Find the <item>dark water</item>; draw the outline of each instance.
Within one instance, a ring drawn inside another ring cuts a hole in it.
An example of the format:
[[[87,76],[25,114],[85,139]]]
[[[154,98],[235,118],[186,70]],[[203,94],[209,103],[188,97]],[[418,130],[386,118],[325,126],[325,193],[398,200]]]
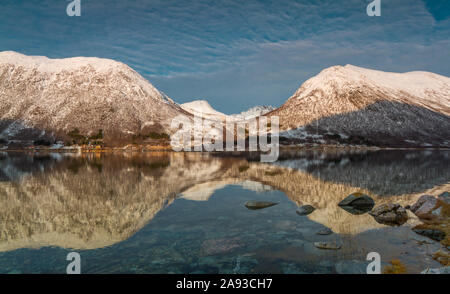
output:
[[[66,255],[73,250],[81,254],[81,273],[365,273],[368,262],[365,258],[369,252],[379,252],[384,265],[392,259],[399,259],[410,273],[417,273],[428,267],[441,267],[430,255],[442,246],[428,238],[426,244],[421,244],[424,238],[415,234],[410,228],[418,221],[413,219],[401,227],[390,227],[379,224],[368,214],[353,215],[338,207],[337,203],[351,193],[359,191],[371,195],[377,204],[388,203],[412,204],[423,194],[437,195],[450,189],[449,151],[404,151],[348,152],[291,151],[283,153],[280,161],[274,164],[264,164],[241,157],[217,157],[205,154],[181,153],[130,153],[111,155],[42,154],[38,155],[0,153],[0,273],[66,273]],[[249,210],[243,205],[250,200],[278,202],[278,205],[260,210]],[[324,250],[314,247],[314,241],[338,242],[343,247],[339,250]],[[297,206],[311,204],[317,209],[308,216],[296,215]],[[334,234],[322,236],[315,233],[327,227],[333,230]]]

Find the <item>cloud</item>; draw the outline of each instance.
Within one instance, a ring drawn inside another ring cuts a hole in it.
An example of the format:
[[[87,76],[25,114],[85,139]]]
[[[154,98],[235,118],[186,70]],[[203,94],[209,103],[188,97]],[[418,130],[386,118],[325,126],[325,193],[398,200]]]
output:
[[[0,50],[15,50],[26,54],[45,55],[50,57],[95,56],[115,59],[126,63],[149,79],[152,83],[177,101],[184,102],[198,98],[207,99],[214,106],[225,112],[237,112],[256,104],[281,104],[295,91],[302,82],[328,66],[347,63],[389,71],[426,70],[450,76],[448,51],[450,47],[447,37],[450,33],[449,20],[436,15],[437,8],[430,1],[408,0],[382,1],[382,17],[367,17],[365,11],[369,0],[351,0],[347,1],[317,0],[300,1],[290,0],[267,1],[259,0],[198,0],[186,1],[174,0],[130,1],[108,0],[82,0],[82,16],[69,18],[65,13],[66,1],[42,0],[17,1],[13,0],[3,0],[0,4]]]

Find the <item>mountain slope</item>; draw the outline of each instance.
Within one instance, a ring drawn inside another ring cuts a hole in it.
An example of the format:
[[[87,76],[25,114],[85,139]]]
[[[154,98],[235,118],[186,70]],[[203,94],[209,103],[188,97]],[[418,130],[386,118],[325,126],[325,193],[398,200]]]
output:
[[[433,146],[440,147],[450,147],[450,78],[427,72],[391,73],[366,69],[350,65],[344,66],[335,66],[324,70],[319,74],[305,82],[293,96],[282,106],[267,115],[276,115],[280,117],[281,130],[285,131],[280,135],[298,142],[316,142],[320,143],[339,142],[382,146],[401,147]]]
[[[41,138],[70,140],[70,134],[78,136],[89,136],[97,134],[102,130],[106,140],[112,141],[129,140],[133,136],[150,132],[169,133],[171,119],[181,113],[185,113],[177,104],[160,92],[141,76],[125,64],[107,59],[81,57],[62,59],[50,59],[45,57],[27,56],[14,52],[0,52],[0,138],[11,140],[35,140]]]

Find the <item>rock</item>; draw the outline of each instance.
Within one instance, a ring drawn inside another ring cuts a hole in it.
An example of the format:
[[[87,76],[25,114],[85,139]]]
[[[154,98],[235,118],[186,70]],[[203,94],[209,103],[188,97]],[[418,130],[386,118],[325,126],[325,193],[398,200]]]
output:
[[[303,216],[311,214],[311,213],[316,210],[315,209],[313,206],[309,205],[306,205],[299,207],[296,212],[298,215],[302,215]]]
[[[415,204],[411,206],[411,211],[415,213],[419,218],[430,218],[430,215],[432,211],[436,208],[437,204],[437,198],[434,197],[430,195],[422,195]]]
[[[249,201],[245,203],[245,205],[248,209],[253,210],[263,209],[269,207],[273,206],[278,204],[279,203],[261,201]]]
[[[450,194],[449,192],[445,192],[441,194],[438,197],[438,199],[447,204],[450,204]]]
[[[371,210],[375,204],[374,200],[367,195],[360,193],[353,193],[340,202],[338,205],[339,206],[349,212],[353,214],[362,214],[367,212]]]
[[[382,204],[373,209],[369,214],[373,216],[376,221],[381,224],[392,225],[402,225],[408,220],[408,216],[406,211],[403,207],[398,204]]]
[[[321,230],[316,233],[316,234],[321,235],[328,235],[333,234],[333,231],[332,230],[328,228],[325,228]]]
[[[412,239],[418,243],[416,244],[423,245],[429,245],[434,244],[434,242],[429,240],[428,238],[414,238]]]
[[[426,201],[434,198],[433,196],[429,195],[422,195],[416,202],[416,203],[412,205],[410,210],[414,212],[418,210]]]
[[[316,242],[315,241],[314,246],[320,249],[331,250],[339,250],[341,247],[341,245],[339,245],[335,242]]]
[[[445,237],[446,236],[445,232],[435,229],[427,229],[417,228],[413,228],[413,231],[418,234],[429,238],[436,241],[442,241]]]
[[[433,268],[435,269],[428,268],[421,272],[421,274],[450,274],[450,266],[445,266],[447,267],[437,268]]]

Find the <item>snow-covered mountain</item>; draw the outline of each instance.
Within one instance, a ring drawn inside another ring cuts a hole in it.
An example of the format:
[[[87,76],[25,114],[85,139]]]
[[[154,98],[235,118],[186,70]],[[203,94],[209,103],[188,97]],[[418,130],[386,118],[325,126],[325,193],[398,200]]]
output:
[[[324,70],[319,74],[305,82],[291,98],[283,105],[267,115],[276,115],[280,117],[281,136],[287,138],[292,142],[327,143],[343,142],[353,144],[404,147],[431,146],[450,147],[450,78],[427,72],[392,73],[366,69],[350,65],[343,66],[334,66]]]
[[[275,108],[271,106],[262,105],[258,105],[251,108],[238,114],[229,115],[234,119],[237,120],[244,120],[253,118],[261,116],[274,110]]]
[[[201,116],[204,118],[213,119],[218,119],[222,120],[226,118],[228,116],[227,115],[216,110],[212,108],[208,101],[204,100],[196,100],[191,102],[185,103],[180,105],[183,109],[190,113],[194,115]]]
[[[170,128],[172,119],[181,114],[187,115],[200,114],[211,120],[225,120],[240,121],[263,115],[280,117],[281,143],[338,143],[401,147],[450,147],[450,78],[426,72],[392,73],[366,69],[350,65],[331,67],[305,82],[293,96],[282,106],[274,110],[268,106],[257,106],[239,114],[227,115],[213,109],[207,101],[195,101],[179,105],[159,91],[140,75],[125,64],[108,59],[80,57],[63,59],[50,59],[45,57],[27,56],[14,52],[0,52],[0,145],[5,141],[16,142],[50,141],[62,140],[69,142],[81,138],[98,138],[100,134],[108,145],[120,145],[141,138],[164,138],[176,131]]]
[[[28,56],[13,52],[0,52],[0,139],[5,140],[35,140],[41,138],[70,140],[70,136],[89,136],[98,134],[101,129],[106,140],[118,141],[151,132],[170,133],[170,124],[173,117],[181,113],[187,114],[177,104],[160,92],[145,79],[125,64],[109,59],[79,57],[63,59],[50,59],[46,57]]]
[[[275,108],[271,106],[255,106],[249,109],[238,114],[234,114],[228,115],[223,113],[216,110],[205,100],[195,100],[188,103],[181,104],[180,106],[189,113],[213,120],[223,120],[227,119],[231,121],[240,121],[257,117],[265,114],[269,112],[274,110]]]

